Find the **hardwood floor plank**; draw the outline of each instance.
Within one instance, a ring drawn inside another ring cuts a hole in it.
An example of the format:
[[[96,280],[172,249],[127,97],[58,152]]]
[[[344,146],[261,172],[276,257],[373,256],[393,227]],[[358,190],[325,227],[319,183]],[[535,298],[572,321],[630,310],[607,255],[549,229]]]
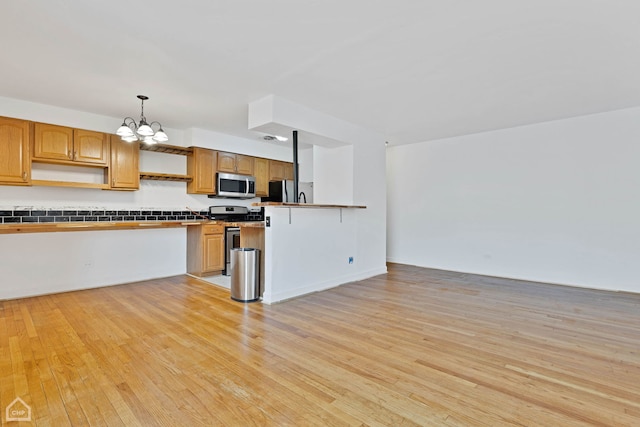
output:
[[[80,425],[146,425],[393,426],[640,426],[640,295],[573,288],[391,264],[387,274],[270,306],[231,301],[228,291],[185,275],[104,288],[0,302],[0,409],[19,396],[32,406],[35,425],[50,426]]]

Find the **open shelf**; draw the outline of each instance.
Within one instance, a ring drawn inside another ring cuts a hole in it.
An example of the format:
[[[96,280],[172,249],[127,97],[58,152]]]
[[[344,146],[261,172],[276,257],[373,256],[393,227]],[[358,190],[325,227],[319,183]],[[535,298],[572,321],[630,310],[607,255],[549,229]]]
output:
[[[140,150],[158,152],[171,154],[182,155],[191,155],[193,152],[192,148],[184,147],[162,144],[153,144],[149,145],[141,142],[140,146]]]
[[[173,174],[160,173],[150,172],[140,172],[140,179],[149,180],[169,181],[190,182],[192,179],[192,177],[187,175]]]
[[[50,186],[57,187],[80,188],[108,189],[110,188],[108,184],[91,183],[77,182],[63,181],[43,180],[32,180],[32,185],[37,186]]]

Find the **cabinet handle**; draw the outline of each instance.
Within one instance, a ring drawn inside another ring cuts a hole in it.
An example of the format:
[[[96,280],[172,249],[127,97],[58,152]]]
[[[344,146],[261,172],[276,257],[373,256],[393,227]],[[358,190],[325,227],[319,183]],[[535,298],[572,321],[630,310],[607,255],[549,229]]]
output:
[[[72,154],[71,150],[68,150],[68,158],[71,159],[72,159]]]
[[[27,172],[25,171],[23,171],[22,175],[23,181],[27,181]]]
[[[77,159],[77,151],[74,151],[74,153],[73,158],[76,159]]]

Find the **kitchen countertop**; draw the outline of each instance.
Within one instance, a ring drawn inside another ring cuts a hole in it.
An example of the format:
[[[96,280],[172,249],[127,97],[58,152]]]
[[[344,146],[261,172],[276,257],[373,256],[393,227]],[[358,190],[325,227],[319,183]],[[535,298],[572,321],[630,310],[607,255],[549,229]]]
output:
[[[367,206],[359,205],[349,205],[327,204],[300,203],[276,202],[261,202],[259,203],[253,203],[252,206],[268,207],[276,207],[299,208],[335,208],[360,209],[365,209]]]
[[[71,222],[49,223],[34,223],[4,224],[0,225],[0,234],[30,233],[51,232],[78,231],[113,230],[141,229],[146,228],[172,228],[199,225],[210,222],[208,221],[191,220],[189,221],[129,221],[115,222],[109,221],[99,222]]]
[[[252,228],[264,228],[265,226],[264,221],[241,221],[233,222],[217,220],[208,222],[210,223],[224,225],[228,227]]]
[[[50,233],[62,231],[84,231],[107,230],[133,230],[145,228],[168,228],[185,227],[197,225],[211,224],[222,225],[226,227],[264,228],[264,221],[225,221],[215,220],[211,221],[207,220],[192,220],[188,221],[108,221],[86,222],[51,222],[32,224],[0,224],[0,234],[33,233]]]
[[[190,220],[188,221],[127,221],[113,222],[115,221],[79,222],[41,223],[32,223],[0,224],[0,234],[34,233],[51,232],[80,231],[113,230],[122,230],[152,228],[173,228],[191,226],[198,226],[206,224],[214,224],[234,227],[257,228],[264,228],[264,221],[246,221],[230,222],[218,220]]]

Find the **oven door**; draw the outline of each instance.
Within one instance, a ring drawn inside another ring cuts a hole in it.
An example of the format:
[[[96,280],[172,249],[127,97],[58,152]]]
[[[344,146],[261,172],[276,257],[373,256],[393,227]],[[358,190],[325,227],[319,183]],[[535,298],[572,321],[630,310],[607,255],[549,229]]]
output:
[[[240,227],[225,227],[225,268],[222,275],[230,276],[231,274],[230,264],[231,260],[231,249],[240,247]]]

